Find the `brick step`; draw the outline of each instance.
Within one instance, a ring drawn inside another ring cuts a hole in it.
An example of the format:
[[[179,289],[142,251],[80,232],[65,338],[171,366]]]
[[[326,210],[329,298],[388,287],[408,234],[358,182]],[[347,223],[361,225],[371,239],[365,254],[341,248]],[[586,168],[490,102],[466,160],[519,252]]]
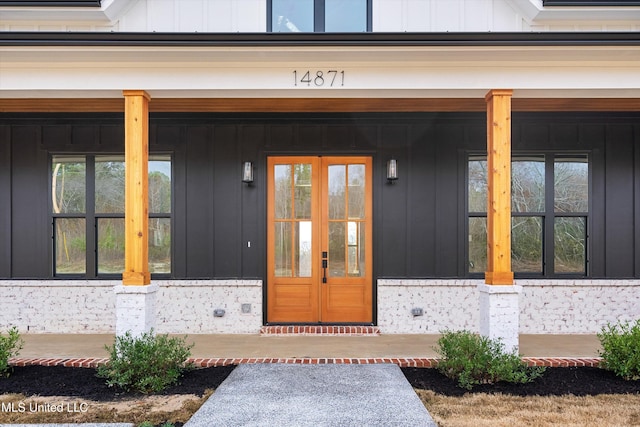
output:
[[[325,326],[305,325],[299,326],[285,325],[283,326],[263,326],[260,331],[260,335],[273,336],[288,335],[341,336],[376,336],[380,335],[380,331],[379,327],[373,326]]]
[[[188,359],[197,367],[213,367],[255,363],[315,364],[369,364],[386,363],[395,364],[401,367],[410,367],[433,368],[438,364],[438,358],[423,358],[419,357],[403,358],[278,358],[260,357],[258,358],[192,358]],[[108,359],[99,358],[11,358],[8,363],[13,366],[29,366],[33,365],[93,368],[107,363]],[[540,358],[524,357],[521,359],[530,366],[565,367],[599,367],[602,358],[567,358],[563,357],[553,358]]]

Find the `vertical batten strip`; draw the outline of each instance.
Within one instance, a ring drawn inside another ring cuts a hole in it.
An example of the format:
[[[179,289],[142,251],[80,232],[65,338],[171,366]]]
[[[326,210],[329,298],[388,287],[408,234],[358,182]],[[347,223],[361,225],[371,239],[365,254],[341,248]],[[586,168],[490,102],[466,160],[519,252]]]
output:
[[[125,98],[125,258],[125,270],[123,274],[123,285],[150,285],[150,274],[148,264],[148,143],[149,95],[143,90],[124,90],[123,94]]]
[[[488,231],[487,242],[487,271],[485,275],[485,283],[492,285],[513,285],[513,273],[511,269],[511,99],[513,91],[496,89],[489,92],[485,98],[487,105],[487,141],[488,163],[488,201],[487,224]]]

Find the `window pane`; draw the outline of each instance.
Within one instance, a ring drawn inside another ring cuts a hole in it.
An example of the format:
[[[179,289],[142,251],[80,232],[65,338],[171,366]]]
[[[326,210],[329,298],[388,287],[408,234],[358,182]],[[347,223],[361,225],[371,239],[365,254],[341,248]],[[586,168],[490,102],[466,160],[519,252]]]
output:
[[[541,217],[512,217],[512,270],[515,272],[529,272],[542,273],[543,269],[542,256],[542,226],[543,222]]]
[[[555,273],[576,273],[585,274],[586,256],[586,221],[584,217],[567,217],[563,218],[556,218],[554,226],[554,257]]]
[[[325,32],[367,32],[367,0],[325,0]]]
[[[468,268],[470,273],[478,273],[487,271],[487,219],[484,217],[473,217],[469,219],[469,234],[468,238],[469,242],[469,263]]]
[[[328,276],[332,277],[345,277],[345,234],[346,222],[329,222],[329,229]]]
[[[275,165],[274,169],[275,203],[275,219],[287,219],[291,218],[291,165]]]
[[[545,208],[545,163],[544,156],[531,156],[524,158],[514,158],[512,162],[512,210],[515,212],[543,212]]]
[[[85,218],[54,218],[55,236],[55,274],[86,274],[86,227]]]
[[[554,206],[555,212],[588,212],[588,160],[586,155],[582,156],[556,156],[554,166]]]
[[[360,164],[352,164],[348,166],[348,217],[352,219],[365,219],[365,166]]]
[[[311,219],[311,204],[312,190],[311,186],[312,164],[296,164],[294,167],[294,175],[295,219]]]
[[[97,252],[98,268],[98,274],[121,274],[124,270],[124,259],[125,243],[124,218],[98,218],[97,240],[98,248]]]
[[[96,156],[95,163],[95,209],[96,213],[124,213],[125,164],[122,156]]]
[[[54,214],[65,213],[84,213],[86,204],[86,165],[84,157],[71,157],[54,156],[52,160],[52,175],[51,179],[52,189],[52,209]]]
[[[149,186],[148,190],[149,194],[149,213],[171,213],[171,161],[169,156],[150,156],[148,170]]]
[[[295,277],[311,277],[312,269],[312,225],[311,221],[301,221],[296,223],[296,235],[295,256],[296,267],[295,270]]]
[[[481,157],[471,157],[469,160],[468,181],[468,196],[469,212],[487,212],[487,191],[488,186],[487,181],[487,162],[485,156]]]
[[[329,193],[328,198],[328,203],[329,219],[345,219],[346,185],[346,165],[330,165],[328,168],[328,189]]]
[[[149,218],[149,271],[152,273],[160,273],[167,274],[171,273],[171,218]]]
[[[275,266],[275,277],[292,277],[291,254],[292,230],[290,222],[277,222],[274,224]]]
[[[365,270],[365,243],[366,239],[365,232],[364,223],[351,221],[347,223],[348,236],[347,237],[348,248],[347,261],[348,263],[347,272],[350,277],[360,277],[364,276]]]
[[[272,0],[272,32],[314,32],[314,0]]]

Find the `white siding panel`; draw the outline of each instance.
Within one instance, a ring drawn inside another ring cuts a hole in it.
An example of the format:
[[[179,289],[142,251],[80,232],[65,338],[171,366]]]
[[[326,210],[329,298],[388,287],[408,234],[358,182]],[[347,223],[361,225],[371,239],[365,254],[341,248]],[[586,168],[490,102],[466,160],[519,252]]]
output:
[[[152,2],[148,2],[147,13],[148,18],[146,31],[167,32],[171,32],[176,31],[175,20],[175,0],[153,0]]]
[[[208,2],[201,0],[183,0],[175,1],[175,13],[174,17],[175,21],[174,26],[180,32],[204,32],[209,30],[205,26],[207,14],[204,12]]]
[[[127,31],[132,32],[147,31],[147,26],[148,16],[147,12],[148,2],[147,0],[137,0],[134,4],[127,12],[125,15],[120,18],[118,28],[119,31]]]
[[[439,32],[453,32],[462,31],[461,24],[461,17],[464,9],[463,8],[462,0],[431,0],[431,25],[432,31]]]
[[[233,13],[233,0],[218,0],[214,2],[208,2],[207,14],[208,18],[208,31],[215,32],[230,32],[234,31],[234,25],[237,21],[237,19]]]
[[[491,30],[493,25],[492,14],[492,6],[493,0],[465,0],[463,11],[464,14],[463,19],[464,20],[463,27],[464,31],[478,31],[478,32]]]
[[[430,4],[428,1],[420,0],[407,0],[404,7],[405,17],[403,21],[403,26],[402,31],[416,32],[431,31],[430,20],[430,12],[429,8]]]
[[[506,0],[493,0],[493,23],[492,28],[488,29],[491,31],[522,31],[522,16],[516,12],[512,6],[510,1]]]
[[[405,15],[406,2],[402,0],[373,0],[372,5],[372,26],[374,32],[391,32],[402,31],[405,26],[404,25],[403,18]]]

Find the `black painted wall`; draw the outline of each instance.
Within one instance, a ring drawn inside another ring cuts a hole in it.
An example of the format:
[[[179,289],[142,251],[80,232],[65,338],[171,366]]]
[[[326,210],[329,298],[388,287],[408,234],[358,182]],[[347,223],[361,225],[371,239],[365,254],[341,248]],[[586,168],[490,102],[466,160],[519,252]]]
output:
[[[467,152],[484,152],[486,144],[485,115],[473,113],[425,114],[330,115],[242,115],[178,114],[151,115],[150,152],[173,153],[174,208],[173,213],[173,278],[263,278],[266,270],[266,158],[270,155],[312,154],[317,155],[371,155],[374,159],[374,268],[376,277],[398,278],[465,277],[466,201],[465,173]],[[590,226],[590,276],[596,278],[640,278],[640,114],[513,114],[513,151],[588,151],[591,155],[592,196]],[[51,221],[49,217],[49,165],[51,153],[123,153],[122,115],[4,115],[0,116],[0,278],[47,278],[51,276]],[[256,179],[252,186],[241,183],[241,163],[246,160],[255,161]],[[385,182],[385,163],[391,156],[398,160],[400,179],[393,184]]]

